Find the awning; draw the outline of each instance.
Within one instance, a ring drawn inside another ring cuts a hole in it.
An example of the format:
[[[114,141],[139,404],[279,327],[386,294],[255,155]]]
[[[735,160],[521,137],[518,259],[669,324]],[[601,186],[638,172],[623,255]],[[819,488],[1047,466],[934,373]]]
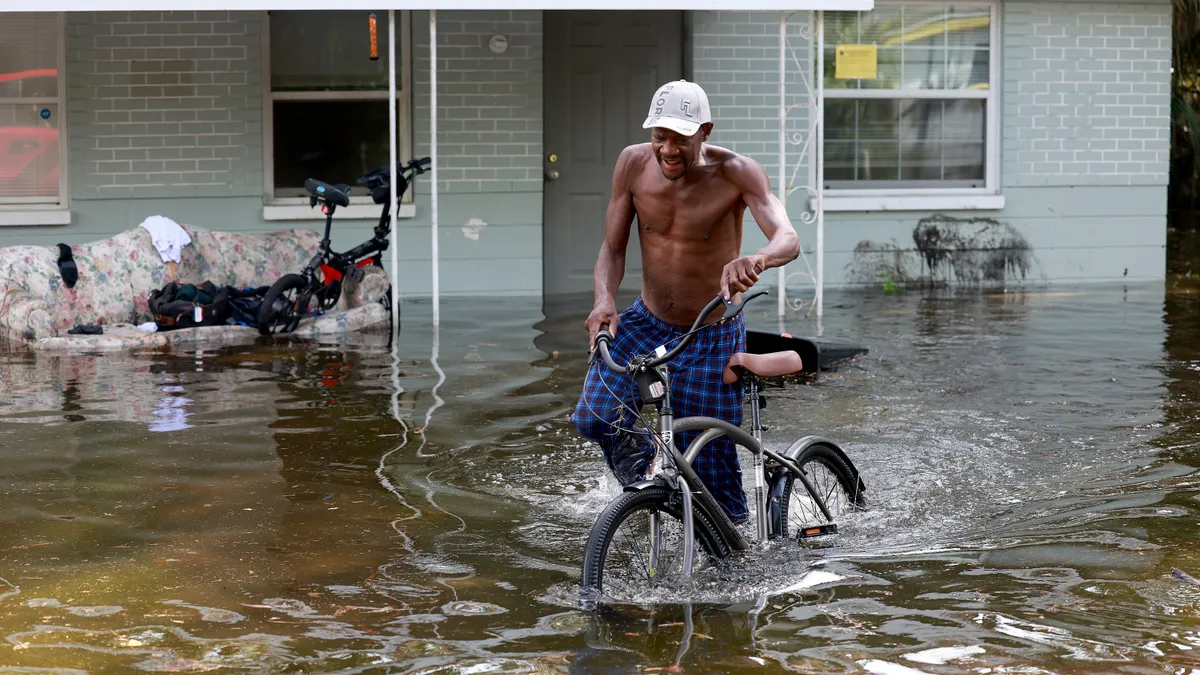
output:
[[[0,0],[0,12],[193,11],[338,10],[388,10],[389,90],[389,119],[392,178],[391,205],[397,202],[395,174],[398,157],[396,94],[396,45],[395,10],[430,10],[430,69],[431,109],[437,110],[437,11],[484,10],[680,10],[703,11],[780,11],[780,181],[784,180],[784,159],[786,151],[786,111],[784,103],[784,64],[786,15],[803,11],[818,11],[817,25],[819,34],[823,38],[822,10],[867,11],[874,8],[874,0],[658,0],[653,4],[638,0],[428,0],[418,2],[398,0],[198,0],[43,0],[31,5],[27,0]],[[439,324],[439,300],[437,115],[433,112],[431,119],[431,155],[432,302],[434,327]],[[819,177],[824,166],[818,146],[815,152],[818,175],[816,198],[817,245],[816,304],[818,319],[822,313],[823,209]],[[397,269],[395,231],[392,227],[392,307],[397,308]],[[785,274],[779,270],[779,309],[781,316],[784,310]],[[816,96],[818,121],[823,111],[823,95]],[[786,207],[786,184],[781,183],[778,188]],[[823,92],[822,78],[813,77],[818,92]],[[818,49],[816,64],[821,62],[824,50]],[[393,311],[393,329],[400,313]]]
[[[348,0],[344,3],[325,0],[179,0],[168,3],[158,0],[50,0],[32,5],[24,0],[0,0],[0,11],[41,12],[98,11],[179,11],[341,10],[489,10],[493,11],[530,10],[633,10],[758,11],[871,10],[875,0],[748,0],[744,3],[733,0],[658,0],[651,4],[642,0],[457,0],[428,0],[421,2],[398,0]]]

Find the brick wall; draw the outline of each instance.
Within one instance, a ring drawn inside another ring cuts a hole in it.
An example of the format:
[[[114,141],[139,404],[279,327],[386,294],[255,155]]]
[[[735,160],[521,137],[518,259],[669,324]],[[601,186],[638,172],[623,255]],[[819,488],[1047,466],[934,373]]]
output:
[[[1007,186],[1035,185],[1166,184],[1169,153],[1171,3],[1162,2],[1152,4],[1053,2],[1003,4],[1003,183]]]
[[[438,134],[439,182],[444,193],[542,192],[542,24],[540,12],[479,11],[475,12],[443,12],[438,14]],[[429,29],[428,12],[412,12],[413,51],[414,131],[416,152],[421,156],[430,153]],[[509,37],[508,51],[496,55],[488,48],[488,40],[497,33]],[[429,193],[429,180],[418,183],[418,192]]]
[[[752,157],[765,167],[774,188],[778,188],[779,14],[774,12],[728,12],[698,11],[693,17],[692,79],[704,87],[709,97],[714,124],[711,142]],[[808,12],[797,12],[788,23],[789,40],[803,69],[810,69],[807,40],[800,34],[801,26],[808,26]],[[786,67],[786,87],[789,105],[801,102],[809,95],[804,80],[789,51]],[[789,115],[789,133],[806,132],[808,120],[808,109],[796,108]],[[800,146],[788,146],[787,173],[790,181],[792,168],[800,154]],[[808,173],[801,171],[796,180],[805,181]]]
[[[70,187],[72,198],[247,196],[262,194],[262,118],[260,64],[261,21],[257,12],[107,12],[69,14],[67,23],[68,103],[71,154]]]

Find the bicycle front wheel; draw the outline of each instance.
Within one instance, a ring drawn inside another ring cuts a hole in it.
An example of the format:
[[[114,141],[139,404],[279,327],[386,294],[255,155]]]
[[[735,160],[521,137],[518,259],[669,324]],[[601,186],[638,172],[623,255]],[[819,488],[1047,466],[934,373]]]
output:
[[[296,328],[307,304],[307,296],[304,277],[298,274],[286,274],[271,286],[263,299],[258,318],[258,329],[261,334],[266,335],[291,332]]]
[[[841,456],[830,447],[822,443],[815,443],[804,450],[794,461],[803,472],[835,522],[863,504],[863,495],[857,490],[858,482]],[[802,537],[830,523],[814,497],[800,480],[791,471],[785,471],[780,478],[783,482],[780,494],[781,504],[778,523],[778,537]]]
[[[682,506],[669,488],[655,487],[621,493],[601,514],[591,532],[584,557],[582,587],[591,600],[605,600],[615,602],[635,602],[649,600],[654,592],[678,587],[684,580],[684,547]],[[729,556],[730,550],[707,515],[697,507],[692,509],[694,533],[693,576]]]

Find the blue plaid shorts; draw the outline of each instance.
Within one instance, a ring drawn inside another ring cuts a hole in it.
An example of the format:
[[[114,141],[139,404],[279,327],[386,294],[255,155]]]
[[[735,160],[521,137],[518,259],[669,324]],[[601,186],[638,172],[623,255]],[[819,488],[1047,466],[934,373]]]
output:
[[[622,375],[609,370],[597,356],[587,374],[581,396],[570,419],[582,435],[600,446],[610,469],[623,485],[638,480],[648,466],[653,454],[649,431],[636,418],[633,411],[642,412],[638,387],[630,374]],[[715,417],[736,425],[742,424],[744,395],[741,380],[727,385],[721,378],[730,356],[746,348],[745,324],[740,313],[736,319],[697,331],[687,349],[667,364],[672,388],[672,406],[675,418],[701,415]],[[692,463],[694,470],[730,518],[736,522],[749,516],[735,443],[725,435],[705,447]],[[617,362],[624,364],[633,356],[648,354],[661,344],[672,349],[687,329],[670,325],[653,316],[639,297],[632,306],[621,313],[610,353]],[[676,435],[676,446],[683,449],[701,432],[687,431]]]

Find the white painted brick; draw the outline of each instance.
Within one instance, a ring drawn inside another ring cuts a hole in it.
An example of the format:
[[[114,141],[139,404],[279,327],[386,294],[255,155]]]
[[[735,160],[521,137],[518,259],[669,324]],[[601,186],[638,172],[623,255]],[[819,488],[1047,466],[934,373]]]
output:
[[[449,193],[525,191],[541,191],[542,153],[542,25],[540,12],[474,11],[450,14],[454,19],[438,21],[439,98],[438,139],[439,184]],[[415,153],[429,154],[429,88],[428,31],[414,31],[413,64]],[[494,55],[487,47],[488,38],[499,32],[509,37],[510,47],[504,55]],[[430,181],[419,182],[417,190],[428,193]],[[425,14],[413,13],[414,26],[424,21]]]
[[[1114,176],[1123,184],[1155,184],[1163,182],[1167,167],[1168,134],[1149,131],[1147,124],[1169,127],[1167,89],[1157,82],[1169,67],[1169,54],[1159,42],[1169,31],[1171,5],[1165,2],[1160,5],[1136,5],[1113,2],[1082,3],[1059,0],[1055,2],[1011,2],[1004,7],[1005,61],[1002,65],[1005,117],[1003,182],[1009,185],[1064,185],[1111,184]],[[1055,137],[1071,139],[1063,150],[1073,155],[1072,161],[1054,162],[1058,155],[1052,151],[1044,162],[1030,155],[1047,148],[1045,130],[1054,130]],[[1019,63],[1011,55],[1032,52],[1042,63]],[[1054,103],[1053,93],[1062,94],[1066,109]],[[1062,61],[1057,58],[1057,49],[1062,49]],[[1016,97],[1016,115],[1011,112]],[[1155,157],[1163,163],[1155,167]]]
[[[68,16],[68,69],[71,79],[68,102],[72,112],[71,143],[82,142],[84,147],[120,150],[120,157],[70,165],[73,194],[84,198],[119,194],[130,185],[147,188],[140,196],[188,196],[197,185],[226,185],[226,194],[258,194],[261,180],[245,180],[247,171],[261,171],[261,102],[247,95],[249,73],[258,69],[245,45],[230,46],[234,40],[258,39],[260,27],[257,13],[201,12],[155,12],[131,13],[76,13]]]

